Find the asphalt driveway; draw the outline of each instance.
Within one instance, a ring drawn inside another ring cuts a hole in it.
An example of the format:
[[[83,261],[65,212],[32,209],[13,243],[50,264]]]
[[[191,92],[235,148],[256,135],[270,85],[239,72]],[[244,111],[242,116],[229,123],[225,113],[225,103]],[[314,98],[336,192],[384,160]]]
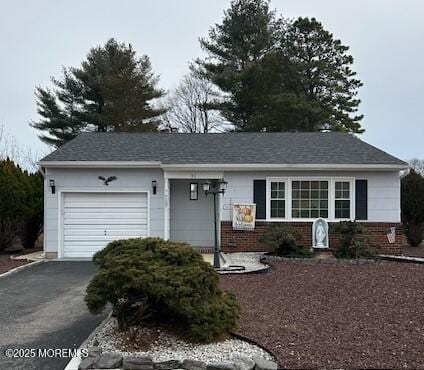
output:
[[[12,348],[41,349],[77,349],[97,325],[101,322],[105,315],[94,316],[89,313],[84,302],[85,288],[95,271],[94,265],[90,262],[50,262],[33,266],[25,270],[0,279],[0,369],[63,369],[70,359],[57,357],[51,358],[6,358],[5,349]]]

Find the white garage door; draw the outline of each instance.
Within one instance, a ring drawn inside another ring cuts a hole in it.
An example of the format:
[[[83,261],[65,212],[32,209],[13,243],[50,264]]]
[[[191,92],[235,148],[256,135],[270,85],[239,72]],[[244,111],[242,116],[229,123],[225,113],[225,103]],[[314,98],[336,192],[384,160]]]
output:
[[[91,257],[94,253],[103,248],[110,242],[114,240],[135,237],[146,237],[148,233],[148,222],[147,193],[65,193],[63,201],[63,258],[82,258]]]

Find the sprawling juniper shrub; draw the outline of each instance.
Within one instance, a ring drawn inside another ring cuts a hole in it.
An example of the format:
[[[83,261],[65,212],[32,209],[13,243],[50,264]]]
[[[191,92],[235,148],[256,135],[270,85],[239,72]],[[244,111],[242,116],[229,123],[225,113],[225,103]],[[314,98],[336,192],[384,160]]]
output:
[[[121,329],[126,329],[143,321],[148,320],[160,323],[172,323],[184,329],[194,341],[209,342],[215,340],[235,327],[239,316],[239,306],[233,294],[223,291],[219,287],[219,277],[213,267],[202,259],[201,255],[187,244],[167,241],[157,238],[138,238],[111,242],[106,248],[94,254],[93,261],[98,267],[97,273],[88,285],[85,300],[91,313],[100,313],[109,302],[112,306]]]

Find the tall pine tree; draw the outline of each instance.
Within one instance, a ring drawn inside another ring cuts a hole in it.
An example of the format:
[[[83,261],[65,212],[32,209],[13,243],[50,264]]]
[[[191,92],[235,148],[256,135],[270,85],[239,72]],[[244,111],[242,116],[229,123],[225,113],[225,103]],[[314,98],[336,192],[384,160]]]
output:
[[[206,59],[198,62],[203,68],[205,75],[224,92],[224,98],[217,105],[224,117],[235,125],[236,130],[247,131],[317,131],[326,130],[358,133],[363,132],[360,123],[363,116],[357,113],[360,101],[357,97],[358,90],[362,83],[355,78],[356,74],[352,69],[353,57],[347,53],[349,48],[336,39],[316,19],[302,18],[292,21],[277,18],[266,0],[234,0],[220,25],[216,25],[210,30],[208,40],[202,39],[201,44],[207,55]]]
[[[40,138],[43,142],[59,147],[83,131],[155,131],[159,122],[158,118],[164,110],[153,108],[152,102],[163,95],[163,91],[156,88],[157,79],[152,72],[149,59],[146,55],[138,58],[131,46],[110,39],[104,46],[91,49],[86,58],[78,68],[70,68],[64,69],[62,77],[58,79],[52,78],[54,90],[37,87],[36,93],[38,112],[41,117],[40,121],[32,122],[31,125],[42,132]]]
[[[344,45],[329,32],[314,18],[299,18],[288,26],[282,37],[281,46],[277,52],[278,65],[282,68],[282,94],[290,93],[289,98],[285,103],[289,110],[294,111],[297,118],[303,109],[302,118],[299,122],[299,129],[306,131],[317,131],[321,130],[342,131],[360,133],[364,131],[361,127],[360,122],[364,116],[357,113],[360,101],[357,97],[358,90],[362,85],[361,81],[355,78],[356,74],[352,69],[353,57],[348,54],[349,47]]]
[[[209,37],[200,40],[201,45],[208,57],[204,60],[197,61],[206,76],[224,92],[225,96],[214,108],[218,108],[226,119],[234,124],[238,130],[242,130],[246,128],[254,112],[254,102],[258,93],[258,81],[250,72],[252,67],[256,65],[272,50],[278,46],[281,25],[281,21],[277,19],[274,12],[270,10],[268,1],[262,0],[233,0],[229,9],[225,12],[222,24],[216,24],[209,32]]]

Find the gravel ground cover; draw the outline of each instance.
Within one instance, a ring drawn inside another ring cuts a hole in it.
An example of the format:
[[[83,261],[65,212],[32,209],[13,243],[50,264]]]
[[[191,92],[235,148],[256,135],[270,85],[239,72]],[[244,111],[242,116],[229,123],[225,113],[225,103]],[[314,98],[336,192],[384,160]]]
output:
[[[16,267],[29,263],[31,261],[23,260],[14,260],[10,259],[10,255],[8,254],[0,254],[0,274],[4,273]]]
[[[154,361],[183,360],[188,359],[202,361],[206,363],[225,362],[231,362],[234,355],[250,357],[259,356],[269,360],[273,358],[265,351],[259,347],[238,339],[227,339],[217,343],[207,344],[200,344],[190,343],[170,333],[157,328],[138,327],[132,339],[128,338],[128,334],[121,333],[117,329],[116,319],[112,318],[87,342],[87,347],[95,346],[100,348],[104,352],[118,352],[124,355],[145,356],[150,356]]]
[[[384,262],[369,264],[310,264],[278,262],[273,264],[271,273],[254,275],[233,275],[221,276],[222,287],[234,291],[238,297],[242,310],[239,332],[263,345],[276,355],[282,368],[308,369],[313,368],[345,368],[424,369],[424,265]]]

